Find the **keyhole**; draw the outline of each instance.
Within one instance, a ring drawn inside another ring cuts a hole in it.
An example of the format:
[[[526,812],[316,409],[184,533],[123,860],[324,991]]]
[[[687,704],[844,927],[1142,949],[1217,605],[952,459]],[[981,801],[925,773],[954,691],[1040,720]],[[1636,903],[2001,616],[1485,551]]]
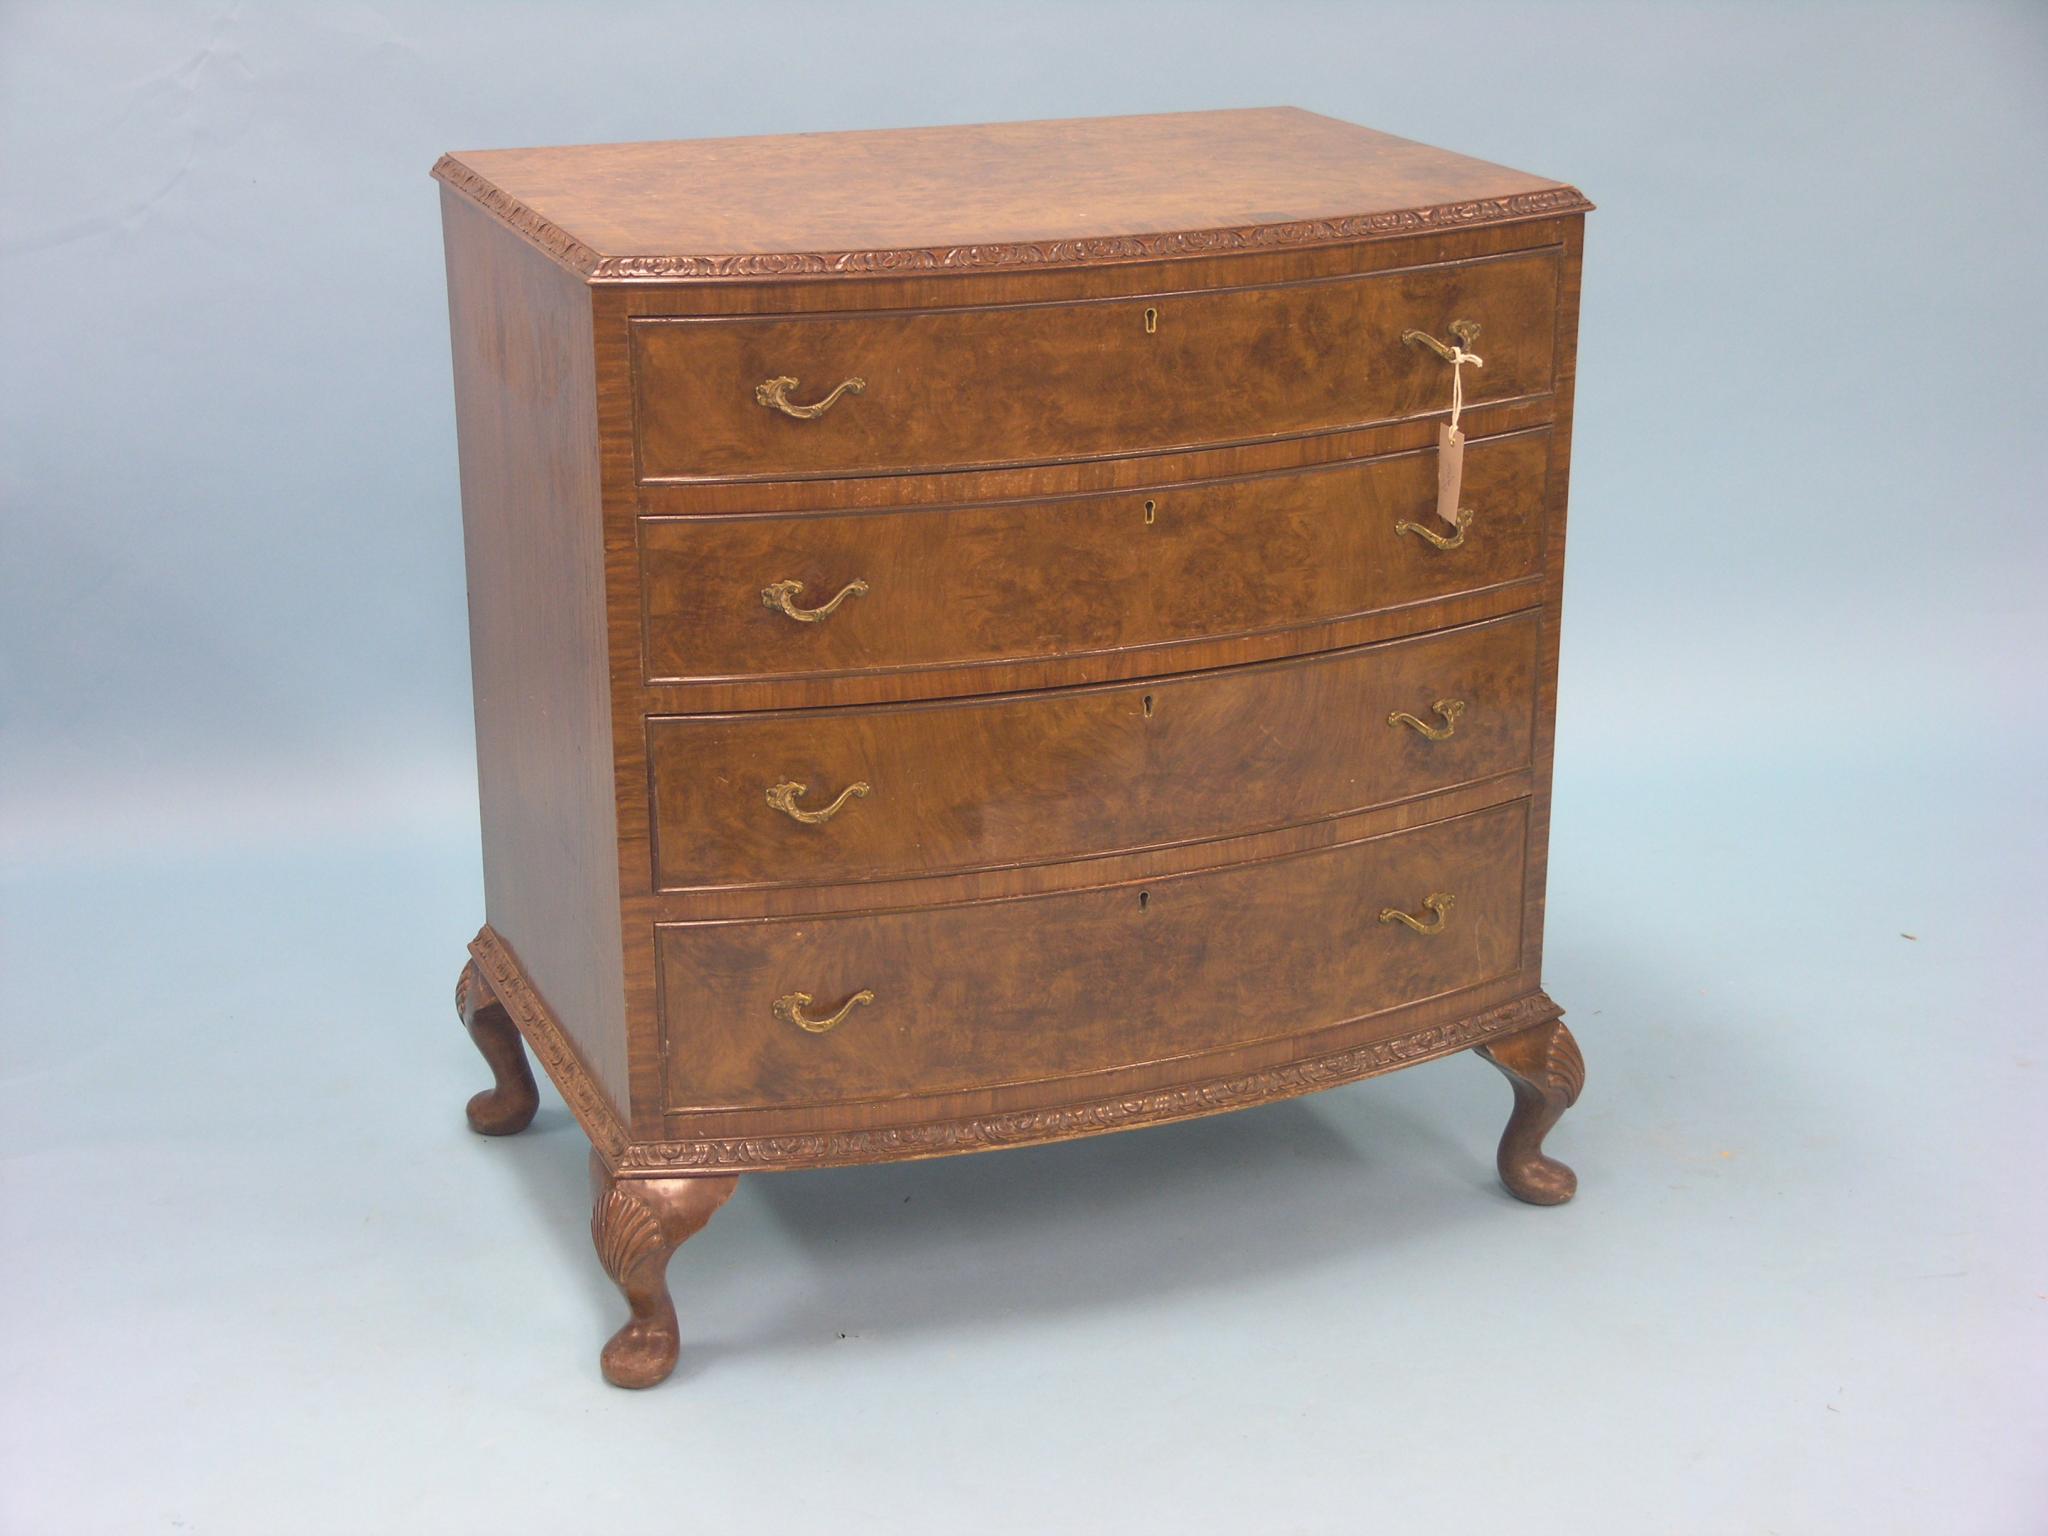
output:
[[[1142,699],[1142,710],[1144,718],[1151,719],[1154,713],[1154,696],[1145,694]]]
[[[1147,525],[1155,524],[1157,506],[1156,499],[1146,499],[1143,504],[1144,520]]]
[[[1147,307],[1144,311],[1144,330],[1147,335],[1156,334],[1158,319],[1158,311],[1156,307]]]
[[[1149,892],[1141,890],[1139,894],[1139,904],[1141,912],[1145,911],[1149,904]]]

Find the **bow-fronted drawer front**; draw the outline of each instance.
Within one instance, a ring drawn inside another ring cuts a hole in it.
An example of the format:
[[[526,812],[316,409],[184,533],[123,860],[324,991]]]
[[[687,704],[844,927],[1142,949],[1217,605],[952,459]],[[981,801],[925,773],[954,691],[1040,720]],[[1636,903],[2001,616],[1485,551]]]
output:
[[[1461,546],[1445,550],[1399,531],[1402,524],[1433,521],[1438,467],[1434,449],[1267,474],[1033,501],[803,517],[660,517],[641,521],[644,653],[648,679],[659,682],[826,677],[1068,657],[1296,630],[1532,580],[1540,570],[1552,432],[1542,428],[1473,441],[1466,452],[1463,503],[1473,514]],[[1170,650],[1144,671],[1174,669]]]
[[[644,317],[631,322],[639,475],[647,482],[854,476],[1053,462],[1168,451],[1333,431],[1447,409],[1450,380],[1442,358],[1401,338],[1411,328],[1444,335],[1455,319],[1478,324],[1475,348],[1485,363],[1465,380],[1468,406],[1543,394],[1552,388],[1561,250],[1550,247],[1476,260],[1282,284],[1034,304],[752,317]]]
[[[1178,677],[939,703],[661,717],[648,721],[657,885],[665,889],[824,885],[1042,862],[1207,840],[1317,821],[1529,768],[1542,635],[1539,611],[1402,641]]]
[[[1520,966],[1527,801],[1323,850],[1151,880],[1047,895],[865,914],[663,924],[655,930],[667,1039],[689,1043],[667,1058],[670,1109],[826,1104],[1046,1080],[1176,1058],[1329,1027],[1510,975]],[[1425,920],[1407,924],[1383,916],[1413,909]]]

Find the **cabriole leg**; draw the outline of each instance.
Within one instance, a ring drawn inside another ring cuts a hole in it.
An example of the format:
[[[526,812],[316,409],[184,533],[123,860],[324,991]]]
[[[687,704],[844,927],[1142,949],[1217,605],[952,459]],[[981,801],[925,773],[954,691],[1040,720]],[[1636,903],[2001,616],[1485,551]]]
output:
[[[604,1347],[600,1360],[605,1380],[618,1387],[643,1388],[658,1384],[672,1372],[679,1355],[679,1326],[665,1277],[670,1257],[680,1245],[701,1230],[737,1187],[738,1175],[617,1179],[594,1150],[590,1162],[593,1203],[592,1232],[599,1259],[630,1305],[632,1316]]]
[[[1514,1092],[1514,1109],[1499,1146],[1497,1164],[1501,1180],[1512,1195],[1532,1204],[1553,1205],[1568,1201],[1576,1191],[1576,1174],[1566,1165],[1544,1154],[1541,1146],[1546,1135],[1578,1097],[1584,1083],[1584,1061],[1573,1037],[1561,1021],[1551,1021],[1478,1047],[1478,1052],[1508,1076]]]
[[[493,1072],[496,1085],[470,1098],[466,1116],[472,1129],[480,1134],[498,1136],[515,1134],[530,1125],[538,1106],[538,1093],[519,1032],[473,959],[465,966],[458,981],[456,1004],[464,1026]]]

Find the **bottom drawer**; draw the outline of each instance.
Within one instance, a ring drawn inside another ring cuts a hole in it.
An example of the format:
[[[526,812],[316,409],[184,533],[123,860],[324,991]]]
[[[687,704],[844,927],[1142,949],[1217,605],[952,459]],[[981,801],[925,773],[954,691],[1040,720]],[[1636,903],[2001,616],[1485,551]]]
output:
[[[830,1104],[1052,1079],[1172,1058],[1330,1026],[1512,974],[1519,967],[1528,802],[1518,801],[1467,816],[1309,852],[1153,880],[1043,895],[884,912],[663,924],[656,928],[670,1110]],[[1453,898],[1441,914],[1425,905],[1437,894]],[[1408,912],[1427,932],[1381,913]]]

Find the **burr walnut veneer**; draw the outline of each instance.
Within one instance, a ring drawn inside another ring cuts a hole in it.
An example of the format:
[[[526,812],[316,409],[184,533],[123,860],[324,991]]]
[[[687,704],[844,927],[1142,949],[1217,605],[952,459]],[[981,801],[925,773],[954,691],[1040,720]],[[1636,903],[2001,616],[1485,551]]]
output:
[[[530,1046],[591,1138],[596,1249],[633,1311],[602,1357],[609,1380],[645,1386],[668,1374],[679,1347],[666,1263],[749,1172],[929,1156],[1046,1141],[1240,1108],[1475,1047],[1510,1077],[1516,1101],[1498,1165],[1513,1194],[1554,1204],[1575,1186],[1540,1142],[1578,1092],[1583,1068],[1539,975],[1583,197],[1572,188],[1291,109],[872,133],[467,153],[440,160],[468,567],[488,918],[458,985],[458,1008],[497,1078],[469,1107],[476,1130],[516,1132],[535,1112]],[[1462,391],[1463,471],[1448,433],[1454,378]]]

